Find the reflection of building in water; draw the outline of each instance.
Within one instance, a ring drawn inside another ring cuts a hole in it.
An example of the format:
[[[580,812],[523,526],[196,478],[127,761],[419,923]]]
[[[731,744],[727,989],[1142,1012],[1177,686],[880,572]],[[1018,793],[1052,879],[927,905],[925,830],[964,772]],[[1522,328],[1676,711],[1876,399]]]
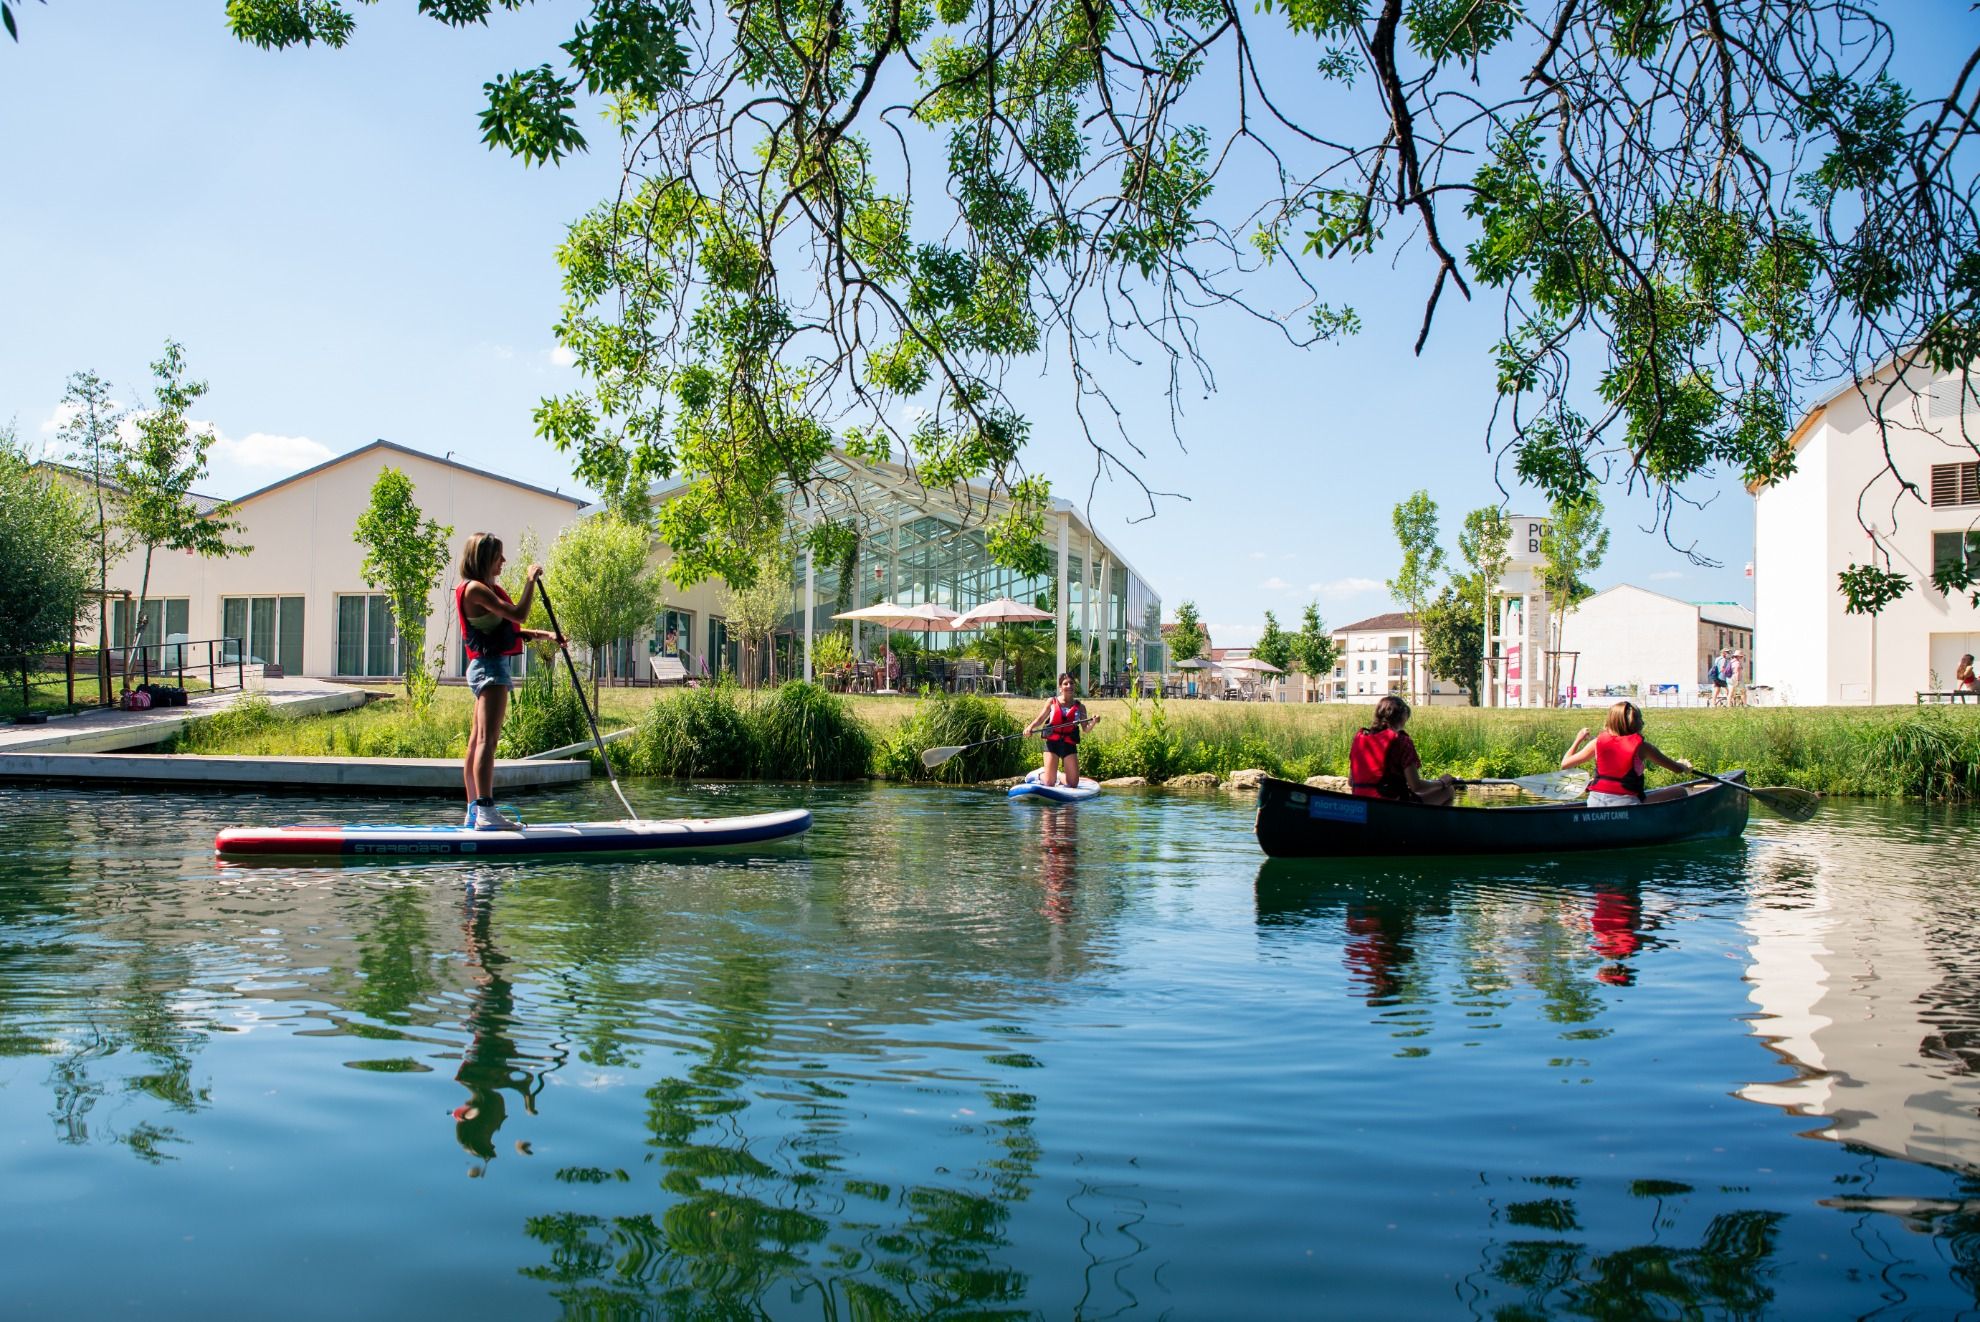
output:
[[[1761,1010],[1752,1028],[1794,1072],[1784,1080],[1747,1084],[1737,1095],[1827,1122],[1810,1135],[1857,1144],[1900,1158],[1980,1172],[1980,1083],[1956,1051],[1980,1029],[1980,991],[1969,974],[1941,962],[1968,957],[1970,916],[1947,911],[1948,889],[1934,886],[1916,867],[1878,867],[1878,860],[1853,854],[1846,859],[1804,848],[1757,859],[1745,925],[1752,938],[1747,976],[1751,999]]]

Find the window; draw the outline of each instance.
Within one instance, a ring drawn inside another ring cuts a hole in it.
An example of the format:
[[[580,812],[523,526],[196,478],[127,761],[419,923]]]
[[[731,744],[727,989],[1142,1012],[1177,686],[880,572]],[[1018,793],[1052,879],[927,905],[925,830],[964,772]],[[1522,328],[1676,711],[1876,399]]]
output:
[[[336,674],[355,676],[394,676],[401,673],[399,641],[387,597],[381,594],[349,594],[337,596]]]
[[[304,599],[300,596],[222,597],[222,636],[229,640],[224,655],[229,662],[241,659],[244,643],[246,660],[253,663],[274,663],[291,675],[300,674],[303,664],[303,631]]]
[[[1980,407],[1976,402],[1976,392],[1980,390],[1980,383],[1971,383],[1963,372],[1944,378],[1934,384],[1930,396],[1929,417],[1935,421],[1960,419],[1963,413]]]
[[[147,618],[142,636],[135,639],[137,645],[153,649],[142,655],[131,658],[133,666],[158,670],[176,670],[182,663],[181,648],[154,646],[161,643],[189,640],[189,598],[147,598],[143,612],[136,611],[136,602],[128,599],[115,601],[112,622],[112,647],[120,650],[132,644],[132,633],[136,617],[141,614]]]
[[[1930,504],[1934,507],[1950,507],[1980,503],[1980,462],[1933,465],[1931,469]]]
[[[1964,566],[1969,572],[1980,573],[1980,531],[1949,531],[1933,533],[1933,566],[1935,571],[1944,566]]]
[[[707,661],[711,678],[726,673],[733,673],[737,663],[732,655],[726,620],[718,617],[711,617],[708,622]]]

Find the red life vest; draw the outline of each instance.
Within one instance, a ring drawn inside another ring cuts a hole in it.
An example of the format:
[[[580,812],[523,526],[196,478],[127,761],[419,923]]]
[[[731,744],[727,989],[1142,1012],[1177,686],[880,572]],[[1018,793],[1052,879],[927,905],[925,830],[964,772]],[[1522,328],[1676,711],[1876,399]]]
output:
[[[1054,697],[1048,707],[1048,719],[1044,734],[1046,739],[1075,743],[1080,742],[1082,727],[1075,723],[1085,718],[1084,706],[1077,700],[1068,707]]]
[[[1407,766],[1416,764],[1414,758],[1404,756],[1405,751],[1413,755],[1413,743],[1403,731],[1389,728],[1378,730],[1358,730],[1353,737],[1350,756],[1350,790],[1357,796],[1400,800],[1408,798],[1410,794],[1404,773]]]
[[[524,650],[519,626],[505,618],[492,630],[477,629],[470,624],[465,610],[464,597],[470,581],[464,580],[455,587],[455,598],[458,620],[468,656],[475,659],[518,655]],[[488,583],[488,587],[506,604],[514,604],[500,584]]]
[[[1588,791],[1642,797],[1645,791],[1645,779],[1641,763],[1642,734],[1616,735],[1605,732],[1597,736],[1595,761],[1596,774],[1588,787]]]

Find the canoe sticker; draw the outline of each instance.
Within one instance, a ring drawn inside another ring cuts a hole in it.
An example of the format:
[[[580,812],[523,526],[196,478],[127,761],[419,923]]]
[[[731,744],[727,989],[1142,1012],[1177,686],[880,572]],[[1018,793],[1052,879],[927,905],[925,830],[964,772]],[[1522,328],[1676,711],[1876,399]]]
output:
[[[1368,815],[1367,803],[1353,799],[1344,799],[1315,795],[1308,801],[1307,809],[1309,818],[1359,824],[1366,824]]]

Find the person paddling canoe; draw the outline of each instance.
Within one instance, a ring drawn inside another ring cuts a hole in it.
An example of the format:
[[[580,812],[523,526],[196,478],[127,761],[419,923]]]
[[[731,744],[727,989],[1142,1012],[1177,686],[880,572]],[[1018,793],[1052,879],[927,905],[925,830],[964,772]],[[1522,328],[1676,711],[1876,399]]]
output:
[[[1402,698],[1389,694],[1376,702],[1373,725],[1354,733],[1350,755],[1350,789],[1354,795],[1417,803],[1429,806],[1447,806],[1454,800],[1458,782],[1450,774],[1428,782],[1420,777],[1420,760],[1412,740],[1403,730],[1411,715],[1409,706]]]
[[[1048,787],[1058,784],[1076,788],[1079,784],[1078,748],[1083,728],[1087,725],[1097,725],[1100,718],[1088,716],[1083,704],[1077,697],[1075,680],[1070,673],[1062,673],[1058,680],[1058,692],[1024,730],[1025,735],[1045,731],[1045,756],[1039,783]]]
[[[1687,792],[1684,786],[1671,786],[1645,793],[1645,767],[1652,763],[1678,774],[1689,774],[1693,768],[1688,761],[1668,757],[1643,738],[1643,715],[1635,704],[1624,699],[1611,706],[1603,731],[1590,741],[1588,728],[1581,728],[1560,764],[1563,770],[1595,761],[1595,775],[1588,787],[1587,802],[1590,807],[1628,806],[1682,797]]]
[[[474,829],[517,830],[518,824],[504,817],[494,806],[494,759],[513,684],[510,658],[522,652],[525,640],[565,641],[559,634],[520,627],[527,620],[543,570],[540,564],[529,565],[521,601],[513,601],[496,580],[505,564],[503,542],[489,533],[473,533],[465,543],[455,594],[457,616],[469,660],[466,677],[474,699],[473,722],[464,765],[464,781],[468,806],[465,825]]]

